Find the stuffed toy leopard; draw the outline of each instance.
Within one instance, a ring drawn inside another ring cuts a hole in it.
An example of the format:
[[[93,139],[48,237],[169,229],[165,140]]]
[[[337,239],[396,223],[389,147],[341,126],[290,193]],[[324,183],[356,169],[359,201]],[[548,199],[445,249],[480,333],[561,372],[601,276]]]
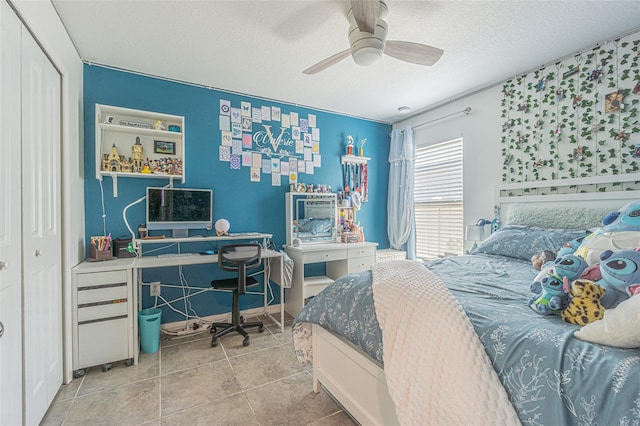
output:
[[[574,324],[582,326],[603,318],[605,309],[600,300],[605,295],[605,289],[592,281],[581,279],[571,282],[570,299],[569,305],[565,309],[561,311],[561,316],[564,321]]]

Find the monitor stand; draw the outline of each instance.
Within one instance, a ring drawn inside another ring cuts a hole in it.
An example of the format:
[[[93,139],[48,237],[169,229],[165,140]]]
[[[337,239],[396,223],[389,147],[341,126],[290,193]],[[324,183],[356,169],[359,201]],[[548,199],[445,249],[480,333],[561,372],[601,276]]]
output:
[[[172,237],[175,238],[184,238],[188,237],[188,234],[189,230],[187,229],[173,229],[172,232]]]

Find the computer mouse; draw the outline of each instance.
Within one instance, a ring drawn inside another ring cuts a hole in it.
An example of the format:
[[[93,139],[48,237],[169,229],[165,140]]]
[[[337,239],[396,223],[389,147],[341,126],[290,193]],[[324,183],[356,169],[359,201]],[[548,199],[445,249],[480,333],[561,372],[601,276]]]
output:
[[[202,255],[211,255],[215,254],[215,252],[211,250],[209,250],[201,252]]]

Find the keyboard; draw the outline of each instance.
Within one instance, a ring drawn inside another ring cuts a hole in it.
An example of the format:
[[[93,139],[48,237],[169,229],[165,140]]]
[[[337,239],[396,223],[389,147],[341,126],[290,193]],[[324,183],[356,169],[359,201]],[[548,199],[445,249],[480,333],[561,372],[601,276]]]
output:
[[[174,257],[178,257],[191,256],[195,254],[193,253],[164,253],[166,254],[161,254],[157,256],[159,258]]]

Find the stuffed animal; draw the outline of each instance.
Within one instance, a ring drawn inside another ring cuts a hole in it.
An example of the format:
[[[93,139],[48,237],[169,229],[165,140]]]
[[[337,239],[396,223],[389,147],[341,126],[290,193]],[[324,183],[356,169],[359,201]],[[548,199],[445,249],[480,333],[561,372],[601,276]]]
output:
[[[529,305],[533,310],[542,315],[549,315],[560,314],[561,311],[567,307],[569,303],[568,290],[565,286],[562,279],[554,275],[549,274],[540,281],[541,293],[533,297],[529,300]]]
[[[607,214],[603,219],[603,232],[634,231],[640,231],[640,201],[633,201],[620,208],[618,211]]]
[[[606,293],[601,300],[602,305],[608,309],[614,308],[621,302],[640,290],[640,252],[636,250],[622,250],[612,253],[610,257],[587,269],[582,273],[581,278],[593,281],[605,289]]]
[[[588,235],[585,235],[565,243],[561,249],[557,252],[557,257],[561,257],[568,254],[575,254],[575,252],[580,246]]]
[[[604,314],[605,309],[601,302],[601,298],[605,295],[606,290],[594,282],[582,279],[579,279],[572,282],[570,288],[570,300],[569,304],[561,313],[562,319],[567,322],[578,325],[584,325],[602,319]]]
[[[530,287],[530,289],[533,293],[538,294],[542,291],[541,280],[549,275],[555,275],[561,282],[565,276],[568,278],[570,282],[580,277],[583,272],[589,267],[585,260],[578,256],[570,254],[557,258],[551,263],[545,264],[540,273],[538,273]]]
[[[640,246],[640,201],[634,201],[625,205],[617,211],[605,215],[602,221],[603,227],[584,239],[581,245],[576,249],[575,253],[585,259],[589,265],[593,265],[601,261],[600,257],[601,253],[607,250],[615,251],[624,250],[632,250]]]
[[[540,254],[533,255],[531,259],[532,265],[536,270],[541,270],[546,263],[555,260],[556,256],[552,251],[546,250],[542,250]]]

